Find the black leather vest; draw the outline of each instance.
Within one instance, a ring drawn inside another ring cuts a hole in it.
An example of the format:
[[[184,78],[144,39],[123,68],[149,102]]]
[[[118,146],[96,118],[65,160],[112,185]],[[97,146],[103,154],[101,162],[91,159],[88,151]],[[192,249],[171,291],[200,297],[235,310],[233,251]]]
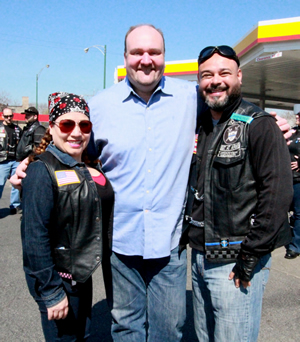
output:
[[[68,273],[72,275],[73,280],[84,283],[100,264],[102,259],[103,249],[103,233],[101,207],[101,202],[97,192],[96,187],[88,171],[84,165],[72,168],[60,162],[49,152],[45,152],[37,157],[45,164],[52,179],[55,196],[55,203],[54,210],[49,227],[51,227],[49,232],[54,261],[57,271]]]
[[[251,228],[251,216],[255,214],[255,209],[257,201],[256,181],[253,174],[249,157],[248,144],[248,135],[249,125],[253,117],[261,117],[264,113],[244,113],[239,117],[241,120],[230,119],[222,124],[215,126],[214,131],[210,146],[207,152],[207,166],[205,174],[204,196],[205,238],[205,248],[207,257],[215,257],[218,250],[222,251],[225,245],[230,246],[229,250],[237,252],[244,237]],[[230,256],[235,257],[236,253],[232,252]]]
[[[1,124],[0,127],[0,162],[1,162],[8,159],[8,158],[14,160],[16,159],[16,149],[20,139],[21,135],[21,131],[20,127],[14,124],[12,125],[14,126],[13,141],[8,142],[8,136],[5,127],[5,125]]]
[[[249,126],[252,120],[268,114],[252,104],[242,100],[241,104],[229,119],[215,126],[211,140],[207,151],[200,148],[204,134],[202,134],[203,127],[199,127],[197,155],[193,155],[189,185],[183,235],[187,229],[195,197],[195,191],[197,184],[199,165],[202,158],[201,151],[207,154],[204,189],[204,220],[203,224],[205,232],[205,249],[206,257],[211,260],[228,261],[236,258],[244,238],[250,230],[255,217],[257,200],[257,183],[251,165],[248,147]],[[274,243],[273,249],[283,245],[288,241],[286,232],[288,221],[281,228],[277,239]]]
[[[29,155],[33,150],[35,146],[34,138],[35,130],[40,127],[44,129],[44,133],[46,129],[37,121],[35,121],[27,130],[25,125],[22,137],[17,147],[16,154],[16,158],[18,161],[22,161],[24,159],[29,156]]]

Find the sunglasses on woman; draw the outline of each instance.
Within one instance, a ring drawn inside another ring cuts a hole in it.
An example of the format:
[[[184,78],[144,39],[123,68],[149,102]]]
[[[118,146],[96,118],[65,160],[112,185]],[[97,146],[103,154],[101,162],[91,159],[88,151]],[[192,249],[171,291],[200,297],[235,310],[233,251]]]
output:
[[[78,122],[78,123],[72,120],[68,119],[64,120],[59,121],[61,122],[54,122],[52,123],[59,127],[62,133],[71,133],[75,127],[77,125],[78,125],[82,133],[86,134],[90,133],[92,129],[92,125],[91,121],[87,120],[85,120]]]
[[[222,45],[220,46],[209,46],[203,49],[200,53],[198,59],[198,65],[199,65],[209,58],[215,53],[217,53],[224,57],[235,60],[239,67],[240,65],[240,63],[235,51],[230,47],[226,45]]]

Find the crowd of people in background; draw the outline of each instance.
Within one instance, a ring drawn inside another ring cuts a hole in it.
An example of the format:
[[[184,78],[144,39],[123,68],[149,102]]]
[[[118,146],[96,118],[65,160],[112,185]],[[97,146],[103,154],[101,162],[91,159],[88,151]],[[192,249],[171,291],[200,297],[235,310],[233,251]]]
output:
[[[293,127],[294,131],[293,135],[291,136],[289,146],[288,144],[290,154],[291,162],[291,167],[293,175],[293,188],[294,192],[292,205],[291,210],[292,215],[291,218],[291,224],[293,227],[293,236],[291,241],[286,247],[286,251],[285,258],[290,259],[294,259],[300,255],[300,163],[300,125],[300,111],[295,115],[296,119],[296,125],[297,126]]]
[[[46,130],[44,126],[39,123],[38,119],[39,111],[34,107],[30,107],[24,111],[26,125],[22,128],[14,123],[13,122],[14,113],[12,109],[5,106],[2,110],[2,115],[3,121],[0,125],[0,199],[1,199],[4,187],[8,179],[15,174],[16,169],[20,162],[30,155],[36,146],[38,146]],[[19,192],[18,190],[12,187],[10,201],[10,214],[22,214],[22,207]]]
[[[127,74],[125,80],[98,94],[87,103],[79,96],[67,93],[49,94],[49,129],[44,133],[37,122],[39,113],[32,107],[26,111],[27,127],[15,136],[14,161],[25,158],[29,150],[30,157],[20,164],[11,182],[17,187],[23,187],[23,205],[22,232],[24,269],[29,290],[39,306],[46,341],[85,341],[89,335],[92,291],[91,274],[102,261],[106,294],[112,317],[111,335],[114,341],[176,342],[182,340],[182,330],[186,316],[187,243],[192,249],[192,268],[194,323],[197,336],[200,342],[256,341],[258,337],[264,289],[269,275],[272,251],[281,246],[287,246],[286,258],[299,256],[299,232],[292,239],[288,216],[293,194],[292,173],[299,173],[297,137],[289,147],[294,159],[291,165],[287,144],[278,126],[285,130],[285,121],[278,121],[258,107],[244,100],[241,93],[242,75],[238,57],[233,49],[227,45],[205,47],[199,54],[199,89],[192,83],[163,76],[165,65],[165,43],[163,33],[151,24],[132,26],[125,35],[124,62]],[[297,229],[297,196],[294,191],[294,230]],[[6,126],[12,126],[12,114],[5,108]],[[36,241],[34,249],[30,247],[31,241]]]

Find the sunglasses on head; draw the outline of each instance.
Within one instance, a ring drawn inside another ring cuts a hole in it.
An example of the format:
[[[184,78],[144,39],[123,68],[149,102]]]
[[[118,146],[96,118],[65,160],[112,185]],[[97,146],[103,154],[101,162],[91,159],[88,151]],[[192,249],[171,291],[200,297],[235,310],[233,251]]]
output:
[[[12,118],[14,116],[12,115],[3,115],[4,118]]]
[[[78,123],[72,120],[68,119],[64,120],[62,120],[59,122],[58,123],[54,122],[52,123],[59,127],[62,133],[68,133],[72,132],[76,125],[78,125],[81,131],[81,132],[86,134],[90,133],[92,129],[92,125],[91,121],[88,120],[84,120],[79,122]]]
[[[203,49],[200,53],[198,59],[198,65],[199,65],[209,58],[215,53],[217,53],[222,56],[227,58],[235,60],[239,67],[240,65],[240,63],[235,51],[230,47],[226,45],[223,45],[219,46],[209,46]]]

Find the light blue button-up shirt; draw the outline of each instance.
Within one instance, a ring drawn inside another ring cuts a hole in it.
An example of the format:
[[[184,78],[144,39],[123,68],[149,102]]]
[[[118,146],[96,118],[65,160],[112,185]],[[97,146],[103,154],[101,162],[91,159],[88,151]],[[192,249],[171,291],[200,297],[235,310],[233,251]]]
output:
[[[115,204],[113,234],[113,252],[125,255],[139,255],[146,259],[164,257],[170,255],[170,251],[178,245],[182,229],[183,210],[190,165],[194,142],[196,119],[196,89],[195,84],[181,80],[163,77],[155,91],[147,103],[135,93],[127,79],[96,95],[89,103],[93,128],[95,146],[101,153],[100,158],[103,165],[103,170],[110,180],[115,192]]]

